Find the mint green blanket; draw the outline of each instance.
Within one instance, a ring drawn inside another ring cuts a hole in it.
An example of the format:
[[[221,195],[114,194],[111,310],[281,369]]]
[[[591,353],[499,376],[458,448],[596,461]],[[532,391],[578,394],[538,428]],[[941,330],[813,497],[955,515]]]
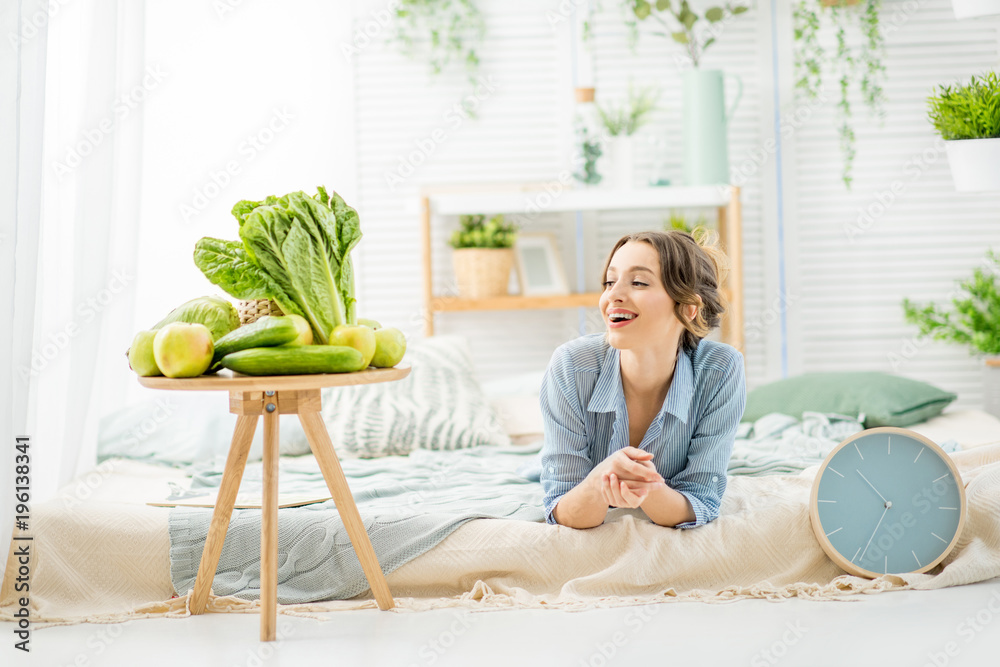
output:
[[[466,522],[479,517],[543,521],[541,486],[514,472],[536,449],[478,448],[445,452],[419,450],[406,457],[345,460],[341,462],[382,569],[387,574],[432,548]],[[356,597],[366,591],[369,586],[332,500],[321,503],[278,510],[278,602],[284,604]],[[231,595],[245,599],[259,599],[259,583],[261,514],[259,510],[234,510],[212,588],[215,595]],[[172,508],[169,519],[171,575],[176,593],[183,594],[192,589],[211,519],[211,508]],[[329,494],[314,458],[310,456],[280,458],[279,492]],[[219,462],[204,466],[193,478],[192,488],[218,487],[223,470]],[[261,463],[248,463],[241,485],[241,492],[259,490],[261,483]]]

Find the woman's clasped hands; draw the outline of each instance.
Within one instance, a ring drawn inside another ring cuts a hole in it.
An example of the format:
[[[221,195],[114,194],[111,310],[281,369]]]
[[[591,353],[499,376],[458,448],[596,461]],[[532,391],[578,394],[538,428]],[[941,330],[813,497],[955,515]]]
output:
[[[592,470],[588,476],[588,482],[597,487],[609,506],[620,508],[638,508],[654,489],[665,484],[665,480],[656,470],[651,461],[653,455],[649,452],[630,446],[616,452],[605,459]]]

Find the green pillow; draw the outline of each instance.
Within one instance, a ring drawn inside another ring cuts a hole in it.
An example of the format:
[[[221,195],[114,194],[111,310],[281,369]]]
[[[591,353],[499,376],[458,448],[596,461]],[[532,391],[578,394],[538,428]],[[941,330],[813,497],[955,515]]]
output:
[[[957,398],[956,394],[944,391],[927,383],[881,372],[827,372],[805,374],[764,385],[749,392],[742,421],[754,421],[769,413],[776,412],[800,418],[805,411],[851,415],[865,414],[864,427],[889,426],[905,427],[939,415],[945,407]]]

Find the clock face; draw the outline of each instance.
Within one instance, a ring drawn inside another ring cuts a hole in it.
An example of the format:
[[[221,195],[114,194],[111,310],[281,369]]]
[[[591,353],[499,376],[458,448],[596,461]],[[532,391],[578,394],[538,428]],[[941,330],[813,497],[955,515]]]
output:
[[[820,544],[835,562],[849,573],[872,578],[886,573],[924,572],[937,565],[953,547],[965,521],[965,492],[958,470],[947,454],[931,441],[911,431],[890,426],[867,430],[850,437],[835,448],[821,466],[813,486],[811,504],[812,525]]]

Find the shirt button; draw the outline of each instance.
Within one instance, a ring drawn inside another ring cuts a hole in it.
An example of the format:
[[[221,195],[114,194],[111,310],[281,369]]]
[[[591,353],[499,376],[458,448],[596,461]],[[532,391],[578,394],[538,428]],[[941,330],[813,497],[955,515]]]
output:
[[[550,466],[548,470],[550,474],[555,472],[554,467]]]
[[[718,481],[718,477],[717,476],[713,476],[712,478],[712,482],[715,483]]]

